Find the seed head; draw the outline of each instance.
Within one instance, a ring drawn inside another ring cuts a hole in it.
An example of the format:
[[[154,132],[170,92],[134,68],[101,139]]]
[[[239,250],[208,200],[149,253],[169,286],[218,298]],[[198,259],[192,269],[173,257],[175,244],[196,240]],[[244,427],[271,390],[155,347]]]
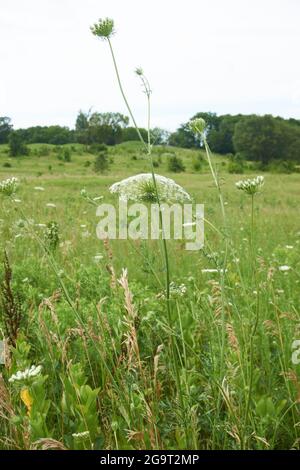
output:
[[[140,67],[136,68],[135,71],[136,75],[140,76],[144,75],[142,74],[144,73],[142,68]]]
[[[237,189],[241,190],[245,192],[250,195],[253,195],[259,192],[260,188],[263,186],[264,182],[264,177],[262,176],[258,176],[252,179],[247,179],[239,181],[236,184]]]
[[[106,19],[99,19],[97,23],[90,27],[92,34],[99,37],[102,39],[109,39],[114,33],[114,22],[113,20],[109,18],[104,18]]]
[[[204,132],[206,127],[206,123],[204,119],[202,118],[197,118],[191,121],[190,120],[189,126],[192,132],[196,133],[194,134],[198,134],[202,135]]]

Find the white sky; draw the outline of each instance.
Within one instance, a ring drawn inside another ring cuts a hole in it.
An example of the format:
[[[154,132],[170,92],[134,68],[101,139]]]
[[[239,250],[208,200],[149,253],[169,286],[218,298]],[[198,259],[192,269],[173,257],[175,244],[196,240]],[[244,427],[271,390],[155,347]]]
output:
[[[286,117],[300,118],[300,0],[73,0],[0,0],[0,116],[7,115],[11,117],[16,128],[37,125],[61,124],[73,127],[79,109],[88,110],[91,106],[98,111],[119,111],[127,114],[118,89],[113,71],[108,45],[90,34],[89,26],[99,18],[108,16],[114,18],[117,32],[113,42],[125,88],[140,125],[145,125],[145,99],[133,70],[140,65],[148,77],[152,86],[153,125],[173,130],[199,111],[213,111],[219,113],[269,113]]]

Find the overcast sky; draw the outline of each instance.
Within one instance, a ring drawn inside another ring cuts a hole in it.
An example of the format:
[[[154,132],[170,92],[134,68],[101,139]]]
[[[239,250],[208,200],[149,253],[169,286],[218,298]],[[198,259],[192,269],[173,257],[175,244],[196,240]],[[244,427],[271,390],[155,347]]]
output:
[[[133,69],[140,65],[148,77],[153,91],[152,103],[153,109],[152,124],[172,130],[199,111],[213,111],[219,113],[269,113],[286,117],[300,118],[300,0],[59,0],[0,0],[0,115],[10,116],[16,128],[37,125],[61,124],[73,127],[78,110],[117,111],[126,113],[113,71],[108,45],[90,34],[89,26],[99,18],[108,16],[114,18],[116,27],[113,43],[125,87],[140,126],[145,125],[145,98]]]

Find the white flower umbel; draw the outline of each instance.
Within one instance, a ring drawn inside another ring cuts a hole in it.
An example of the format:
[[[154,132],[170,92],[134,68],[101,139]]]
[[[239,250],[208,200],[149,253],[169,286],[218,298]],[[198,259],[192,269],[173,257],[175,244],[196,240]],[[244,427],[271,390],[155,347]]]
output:
[[[170,287],[170,296],[173,298],[180,297],[182,297],[186,294],[187,290],[187,286],[186,288],[185,284],[176,284],[176,283],[172,281],[170,284],[169,289]],[[167,298],[166,297],[166,293],[165,291],[158,294],[158,298],[163,299]]]
[[[143,173],[125,179],[112,185],[108,190],[113,194],[118,194],[120,199],[125,201],[130,200],[135,201],[156,202],[156,194],[153,182],[153,178],[151,173]],[[161,202],[184,202],[191,201],[190,195],[179,185],[173,180],[160,175],[155,175],[156,182],[159,198]]]
[[[19,184],[19,182],[18,178],[14,177],[7,179],[0,182],[0,193],[5,194],[3,195],[9,196],[13,195],[16,191]]]
[[[258,176],[252,179],[247,179],[238,181],[236,184],[237,189],[241,190],[245,192],[250,195],[253,195],[257,193],[264,184],[264,177],[262,176]]]
[[[23,371],[19,371],[15,374],[14,374],[9,378],[9,382],[11,383],[16,382],[23,382],[33,378],[37,376],[41,373],[42,367],[41,365],[37,366],[34,366],[34,365],[29,368],[28,368]]]
[[[286,265],[283,265],[278,267],[279,271],[284,272],[286,272],[290,270],[291,269],[290,266]]]
[[[227,272],[227,268],[226,270],[222,269],[211,268],[207,268],[205,269],[201,269],[201,272],[204,273],[218,273],[220,272],[225,273]]]

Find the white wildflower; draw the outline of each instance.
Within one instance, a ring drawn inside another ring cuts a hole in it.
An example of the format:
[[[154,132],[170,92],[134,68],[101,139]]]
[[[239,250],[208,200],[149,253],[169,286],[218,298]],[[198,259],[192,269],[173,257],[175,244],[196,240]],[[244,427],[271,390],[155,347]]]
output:
[[[41,192],[45,190],[43,187],[37,186],[33,188],[35,189],[34,190],[38,191],[42,191]]]
[[[118,194],[121,200],[146,201],[152,202],[156,201],[156,196],[155,187],[153,181],[152,173],[143,173],[125,179],[112,185],[109,189],[110,192],[114,194]],[[156,184],[160,201],[165,202],[178,202],[191,201],[190,195],[179,185],[173,180],[160,175],[155,175]]]
[[[182,297],[186,294],[187,290],[187,286],[186,288],[185,284],[176,284],[176,283],[172,281],[169,286],[169,289],[170,297]],[[165,299],[166,297],[166,291],[159,293],[157,297],[161,299]]]
[[[294,248],[294,246],[290,245],[286,245],[285,248],[289,250],[295,249]]]
[[[224,272],[224,269],[208,268],[204,269],[202,269],[201,272],[204,273],[218,273],[218,272],[222,273],[227,272],[227,270],[226,268]]]
[[[286,265],[283,265],[278,267],[279,271],[284,272],[286,272],[290,270],[291,269],[290,266]]]
[[[56,208],[56,205],[53,203],[48,203],[47,202],[46,207],[51,208]]]
[[[37,366],[34,366],[34,365],[29,368],[28,368],[23,371],[19,371],[15,374],[14,374],[9,378],[9,382],[11,383],[16,382],[20,382],[25,381],[29,379],[31,379],[35,377],[41,373],[42,367],[41,365]]]
[[[12,196],[16,191],[19,184],[19,182],[18,178],[14,177],[10,178],[9,178],[0,182],[0,193],[1,193],[7,196]]]
[[[102,258],[103,260],[103,256],[104,255],[98,254],[94,256],[94,261],[97,262],[101,260]]]
[[[246,192],[247,194],[252,195],[256,194],[263,185],[264,183],[264,177],[262,176],[258,176],[252,179],[247,179],[238,181],[236,184],[237,189],[241,190]]]

